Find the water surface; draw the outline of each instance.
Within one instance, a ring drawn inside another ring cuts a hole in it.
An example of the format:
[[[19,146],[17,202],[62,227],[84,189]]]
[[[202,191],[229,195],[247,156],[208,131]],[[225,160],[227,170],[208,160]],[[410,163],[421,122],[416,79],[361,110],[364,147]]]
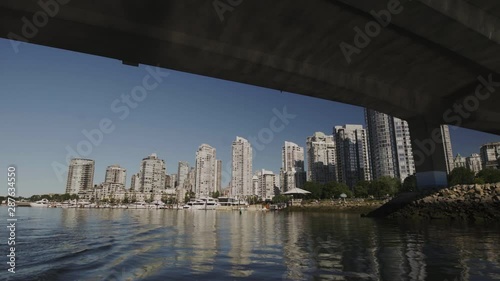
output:
[[[0,280],[247,280],[473,280],[500,280],[500,226],[453,225],[445,222],[418,224],[410,222],[399,224],[390,221],[361,218],[355,214],[333,213],[271,212],[255,212],[166,210],[74,209],[17,208],[16,252],[17,260],[15,275],[7,272],[7,244],[2,242],[3,269]],[[1,207],[0,219],[6,226],[7,208]],[[0,227],[0,235],[6,240],[9,234],[6,227]]]

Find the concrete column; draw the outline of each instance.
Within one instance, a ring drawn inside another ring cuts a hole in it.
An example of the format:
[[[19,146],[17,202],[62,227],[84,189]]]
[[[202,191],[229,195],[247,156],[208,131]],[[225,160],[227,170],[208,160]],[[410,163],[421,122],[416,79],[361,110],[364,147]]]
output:
[[[415,118],[408,121],[410,132],[416,170],[417,185],[419,189],[423,189],[437,187],[446,187],[448,183],[447,180],[447,170],[445,156],[445,151],[441,131],[440,124],[434,124],[427,121],[423,118]]]

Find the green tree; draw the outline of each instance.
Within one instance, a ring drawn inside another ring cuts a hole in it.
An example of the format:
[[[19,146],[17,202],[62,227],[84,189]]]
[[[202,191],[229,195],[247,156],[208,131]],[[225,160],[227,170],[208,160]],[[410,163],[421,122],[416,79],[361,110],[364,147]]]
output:
[[[306,197],[313,199],[321,199],[322,195],[322,185],[318,183],[312,182],[306,182],[303,189],[307,191],[312,192]]]
[[[66,201],[71,199],[71,195],[67,193],[66,193],[62,195],[61,198],[62,201]]]
[[[417,191],[417,183],[416,176],[414,175],[410,175],[404,179],[404,181],[400,190],[402,192],[410,192]]]
[[[214,198],[218,198],[220,196],[220,192],[218,191],[214,192],[212,194],[213,199]]]
[[[289,200],[288,196],[284,195],[277,195],[272,198],[272,202],[275,203],[285,203],[289,201]]]
[[[392,196],[394,195],[400,190],[401,186],[399,179],[390,177],[388,176],[383,176],[372,182],[370,186],[369,194],[379,198],[387,196],[387,195]]]
[[[330,199],[334,197],[339,198],[341,194],[345,194],[349,197],[351,197],[354,195],[347,185],[343,183],[334,182],[330,182],[323,186],[322,198],[326,199]]]
[[[128,204],[129,203],[129,199],[128,196],[124,196],[126,197],[123,199],[123,204]]]
[[[368,197],[371,183],[368,181],[364,181],[364,180],[356,183],[356,184],[354,187],[354,193],[355,197],[361,198],[365,198]]]
[[[474,183],[474,179],[475,177],[474,172],[464,167],[456,167],[458,168],[453,169],[449,175],[448,178],[449,185],[452,186],[462,184],[472,184]]]
[[[477,175],[478,180],[479,179],[481,179],[485,182],[483,183],[495,183],[500,182],[500,170],[496,169],[492,169],[488,168],[489,169],[484,169],[480,171]]]

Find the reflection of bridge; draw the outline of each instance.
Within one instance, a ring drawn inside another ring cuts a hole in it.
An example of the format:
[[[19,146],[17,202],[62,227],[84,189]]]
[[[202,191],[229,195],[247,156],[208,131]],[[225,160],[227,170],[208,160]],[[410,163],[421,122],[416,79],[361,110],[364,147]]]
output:
[[[0,3],[0,36],[34,43],[122,60],[128,64],[149,64],[229,80],[372,108],[408,120],[412,134],[414,151],[427,155],[417,166],[419,185],[444,183],[446,170],[442,144],[431,139],[439,140],[439,124],[446,123],[500,135],[500,96],[495,91],[500,84],[490,81],[500,81],[500,3],[495,0],[448,0],[438,1],[422,0],[406,1],[384,0],[356,1],[340,0],[299,2],[282,0],[271,3],[263,0],[239,1],[220,0],[212,1],[179,0],[165,1],[138,1],[116,0],[103,1],[63,0],[46,0],[51,4],[43,9],[36,0],[28,1],[5,0]],[[15,49],[22,51],[23,46],[11,40]],[[370,10],[380,15],[377,23]],[[423,147],[422,140],[429,140],[427,146],[430,150]]]

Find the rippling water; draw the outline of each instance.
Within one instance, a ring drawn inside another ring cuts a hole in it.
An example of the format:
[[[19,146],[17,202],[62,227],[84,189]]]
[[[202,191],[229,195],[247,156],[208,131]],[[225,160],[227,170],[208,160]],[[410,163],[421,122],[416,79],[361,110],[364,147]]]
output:
[[[242,279],[259,280],[500,280],[500,226],[481,227],[443,223],[399,225],[389,221],[379,221],[343,213],[258,212],[204,211],[93,209],[64,209],[18,208],[16,246],[16,274],[7,273],[7,245],[2,241],[3,270],[0,274],[2,280],[234,280]],[[6,226],[7,208],[0,208],[0,219]],[[0,240],[9,238],[6,227],[1,227]]]

